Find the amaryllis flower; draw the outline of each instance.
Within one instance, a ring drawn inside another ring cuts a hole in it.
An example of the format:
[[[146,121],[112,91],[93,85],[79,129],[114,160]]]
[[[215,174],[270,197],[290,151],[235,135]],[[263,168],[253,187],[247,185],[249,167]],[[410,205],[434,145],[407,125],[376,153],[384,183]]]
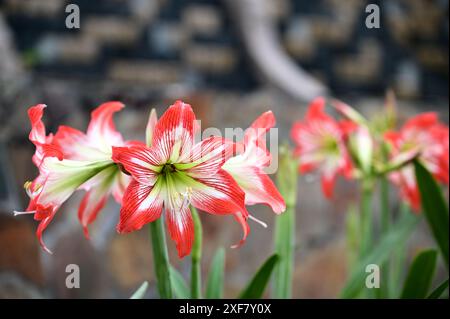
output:
[[[449,127],[439,122],[438,117],[436,113],[429,112],[418,115],[412,118],[405,123],[399,132],[388,132],[385,136],[391,146],[391,157],[397,157],[409,152],[417,148],[420,154],[418,159],[434,176],[440,182],[448,186],[449,182]],[[397,171],[392,172],[389,177],[392,182],[399,187],[403,198],[408,202],[415,211],[420,210],[420,195],[416,181],[413,165],[408,165]]]
[[[194,238],[194,227],[189,205],[193,206],[208,213],[221,215],[241,212],[244,219],[240,221],[245,223],[248,215],[244,203],[244,193],[230,175],[221,166],[231,154],[233,146],[219,137],[211,137],[198,143],[194,143],[195,116],[190,105],[177,100],[174,105],[170,106],[155,125],[152,133],[148,132],[147,136],[151,136],[151,147],[143,146],[137,146],[113,148],[113,159],[123,167],[133,178],[125,192],[123,199],[123,205],[120,212],[120,221],[117,228],[120,233],[125,233],[140,229],[146,224],[154,221],[159,218],[164,210],[170,236],[175,242],[180,258],[190,253]],[[150,131],[154,124],[149,124]]]
[[[31,107],[28,112],[32,127],[29,138],[36,145],[36,151],[33,157],[33,161],[39,170],[39,174],[33,181],[25,183],[25,188],[30,198],[29,204],[25,212],[14,212],[18,214],[34,214],[34,218],[40,222],[37,231],[37,235],[42,246],[46,251],[50,252],[42,240],[42,234],[55,215],[60,206],[78,189],[83,189],[87,191],[79,207],[78,215],[87,237],[88,235],[87,226],[94,220],[101,209],[105,204],[109,194],[113,194],[116,201],[120,203],[125,189],[129,181],[129,177],[124,174],[112,160],[112,145],[119,146],[126,145],[121,136],[115,129],[112,119],[113,114],[125,106],[118,102],[110,102],[102,105],[92,112],[91,120],[86,134],[71,127],[61,126],[56,134],[46,136],[45,127],[42,121],[43,111],[46,106],[42,104]]]
[[[347,131],[346,122],[339,122],[334,119],[325,113],[325,99],[320,97],[312,101],[307,111],[304,121],[295,122],[291,132],[291,136],[296,145],[296,150],[295,152],[299,159],[299,169],[301,173],[304,173],[316,170],[320,172],[322,176],[322,188],[324,195],[328,198],[332,198],[334,184],[337,176],[342,175],[348,178],[352,177],[352,164],[349,153],[346,147],[345,140]]]
[[[222,168],[230,174],[245,193],[245,204],[250,205],[262,203],[270,206],[275,213],[279,214],[285,211],[286,206],[283,198],[270,178],[263,170],[270,165],[271,155],[266,148],[265,135],[270,128],[274,127],[275,123],[275,118],[272,112],[268,111],[263,114],[257,119],[253,123],[246,131],[244,137],[244,141],[237,144],[237,149],[240,153],[226,161]],[[249,217],[254,218],[250,214]]]

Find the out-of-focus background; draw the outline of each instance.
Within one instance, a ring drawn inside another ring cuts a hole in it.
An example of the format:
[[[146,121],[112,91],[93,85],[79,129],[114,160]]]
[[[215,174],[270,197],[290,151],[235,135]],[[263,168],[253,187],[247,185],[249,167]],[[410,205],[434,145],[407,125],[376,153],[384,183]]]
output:
[[[34,149],[28,139],[29,125],[26,113],[27,108],[38,103],[47,103],[45,119],[48,131],[55,132],[59,124],[68,124],[85,131],[91,109],[108,100],[121,100],[128,107],[115,117],[118,128],[128,138],[142,138],[150,107],[156,107],[160,114],[176,99],[181,98],[192,104],[204,127],[246,127],[262,112],[272,108],[277,118],[280,138],[287,139],[293,120],[301,118],[310,99],[320,94],[341,98],[369,115],[382,109],[385,91],[392,87],[399,100],[399,112],[402,119],[422,111],[436,110],[448,123],[448,41],[449,37],[448,0],[391,0],[387,1],[287,0],[84,0],[74,1],[52,0],[0,0],[0,298],[106,298],[127,298],[145,279],[151,283],[147,297],[156,297],[152,266],[151,248],[147,229],[122,236],[115,233],[115,224],[118,219],[118,206],[111,201],[91,228],[92,240],[85,240],[76,216],[80,195],[74,196],[62,207],[43,236],[54,254],[50,256],[40,249],[34,233],[37,225],[31,216],[12,217],[12,209],[24,209],[28,201],[22,185],[37,174],[31,160]],[[300,178],[298,195],[296,268],[294,272],[294,298],[336,298],[345,280],[348,268],[344,233],[346,212],[359,195],[354,185],[344,182],[338,184],[335,202],[327,202],[322,196],[317,178],[311,176]],[[270,225],[266,230],[252,223],[252,232],[244,246],[238,250],[227,249],[241,237],[240,228],[232,218],[202,215],[205,235],[203,269],[207,271],[214,251],[221,246],[226,247],[226,297],[234,297],[272,250],[273,214],[266,207],[254,206],[250,211]],[[432,239],[423,224],[410,239],[409,258],[420,248],[432,245]],[[66,264],[78,264],[81,269],[81,288],[66,289]],[[370,2],[380,6],[380,28],[367,29],[365,8]],[[80,29],[66,28],[66,7],[69,3],[78,4],[80,11]],[[170,239],[170,259],[185,276],[189,274],[189,258],[179,261]],[[400,206],[393,192],[393,211]]]

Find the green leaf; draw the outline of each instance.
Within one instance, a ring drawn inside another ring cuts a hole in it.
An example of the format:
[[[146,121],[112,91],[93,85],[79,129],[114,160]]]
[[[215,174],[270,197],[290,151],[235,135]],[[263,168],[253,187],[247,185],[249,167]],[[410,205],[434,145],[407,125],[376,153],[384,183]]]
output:
[[[257,299],[261,298],[265,290],[275,266],[280,258],[275,254],[270,257],[265,262],[254,276],[245,289],[241,293],[239,296],[240,299]]]
[[[181,274],[173,267],[171,265],[170,270],[171,282],[175,296],[179,299],[189,299],[190,297],[190,292],[188,286],[185,281]]]
[[[224,276],[224,272],[225,252],[223,248],[220,248],[216,253],[213,258],[207,280],[206,294],[206,298],[211,299],[221,299],[223,296]]]
[[[392,253],[390,259],[390,274],[389,272],[387,280],[389,283],[389,296],[396,298],[401,295],[403,279],[407,268],[406,262],[407,256],[407,248],[406,250],[407,242],[405,241],[398,244]],[[400,207],[399,216],[401,219],[412,214],[411,207],[406,203],[401,203]]]
[[[294,265],[295,235],[295,212],[297,192],[297,163],[290,152],[287,147],[280,148],[279,165],[277,180],[278,188],[286,203],[286,211],[275,218],[275,223],[274,242],[275,252],[280,258],[278,263],[275,268],[274,272],[272,290],[272,297],[282,299],[291,298],[292,290],[292,276]]]
[[[401,296],[402,299],[422,299],[426,297],[430,288],[434,273],[436,268],[437,256],[437,251],[432,249],[423,251],[417,255],[412,264],[409,270],[403,289]]]
[[[441,284],[435,289],[433,291],[427,298],[428,299],[438,299],[448,287],[449,283],[449,279],[448,279]]]
[[[386,234],[365,256],[354,268],[348,280],[341,293],[341,298],[354,298],[358,297],[365,287],[365,283],[367,275],[366,270],[367,265],[374,264],[381,265],[386,262],[391,252],[401,243],[405,242],[412,231],[419,221],[420,217],[411,214],[404,217],[400,220]]]
[[[447,266],[449,265],[449,220],[448,207],[445,202],[444,197],[440,188],[433,177],[423,165],[419,161],[415,161],[414,163],[417,182],[420,192],[423,211],[426,218],[437,243],[440,249]]]
[[[142,299],[144,296],[148,288],[148,282],[146,281],[144,281],[138,289],[134,292],[130,298],[131,299]]]

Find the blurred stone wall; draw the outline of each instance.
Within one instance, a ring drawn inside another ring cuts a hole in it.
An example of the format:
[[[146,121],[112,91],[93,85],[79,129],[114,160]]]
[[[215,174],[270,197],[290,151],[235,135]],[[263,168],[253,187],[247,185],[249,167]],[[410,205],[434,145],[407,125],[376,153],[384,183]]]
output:
[[[172,0],[80,0],[76,1],[48,0],[35,1],[1,0],[0,7],[14,33],[16,43],[26,66],[39,73],[79,78],[92,77],[99,81],[119,81],[145,84],[154,87],[181,84],[196,88],[209,87],[244,91],[256,87],[259,83],[257,74],[251,73],[251,64],[245,53],[234,21],[221,1],[194,0],[190,1]],[[325,82],[335,94],[344,94],[350,91],[369,94],[381,94],[389,87],[394,87],[399,95],[410,98],[448,96],[448,1],[406,0],[378,1],[351,0],[347,1],[327,0],[312,1],[290,0],[261,0],[261,5],[267,7],[267,12],[275,21],[284,47],[299,64]],[[68,2],[78,4],[81,12],[81,28],[69,30],[65,26],[65,6]],[[368,29],[365,25],[366,16],[365,7],[369,2],[380,6],[381,25],[379,29]]]

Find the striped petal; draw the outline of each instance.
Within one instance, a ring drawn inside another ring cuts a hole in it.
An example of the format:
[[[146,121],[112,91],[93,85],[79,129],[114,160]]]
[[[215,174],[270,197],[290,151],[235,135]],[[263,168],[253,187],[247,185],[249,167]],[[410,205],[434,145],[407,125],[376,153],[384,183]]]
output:
[[[240,187],[245,193],[245,203],[248,205],[261,204],[265,204],[271,207],[274,212],[278,214],[284,212],[286,208],[286,206],[283,198],[270,178],[259,168],[250,166],[244,167],[232,168],[231,170],[227,170],[237,182]]]
[[[53,137],[50,133],[47,137],[44,123],[42,122],[43,112],[44,108],[46,108],[46,104],[38,104],[28,109],[28,114],[31,125],[31,130],[29,134],[29,140],[35,145],[36,149],[35,153],[32,159],[34,164],[39,168],[42,162],[45,157],[56,157],[60,160],[64,159],[63,158],[63,152],[58,146],[53,144]]]
[[[260,203],[270,205],[275,213],[282,213],[285,209],[284,201],[273,183],[263,170],[263,168],[269,165],[271,160],[271,154],[266,148],[265,135],[269,129],[275,125],[275,119],[272,112],[270,111],[265,113],[255,120],[249,129],[247,129],[244,141],[244,152],[230,159],[223,165],[223,169],[231,174],[240,187],[245,193],[245,204],[251,205]]]
[[[162,187],[161,183],[157,183],[153,186],[142,184],[135,180],[132,180],[126,190],[123,197],[122,203],[122,207],[120,211],[120,220],[116,230],[120,233],[125,233],[141,229],[146,224],[152,222],[161,216],[163,205],[163,198],[161,193]]]
[[[46,104],[38,104],[28,109],[28,114],[29,118],[32,128],[29,134],[29,138],[33,143],[37,143],[41,144],[46,142],[46,131],[44,123],[42,122],[43,112],[44,108],[46,108]]]
[[[150,114],[147,125],[146,126],[146,144],[150,147],[152,143],[154,130],[157,123],[157,114],[155,109],[152,109],[150,113]]]
[[[158,161],[164,163],[169,161],[177,163],[179,156],[185,152],[189,153],[192,148],[194,140],[195,119],[195,115],[190,105],[178,100],[177,102],[168,108],[168,110],[164,113],[155,126],[153,133],[152,147],[155,149],[158,156]]]
[[[116,180],[118,175],[122,174],[115,165],[113,165],[101,171],[81,186],[83,188],[87,190],[86,194],[80,204],[78,212],[78,217],[84,231],[86,237],[89,238],[88,225],[92,223],[96,218],[101,209],[105,206],[108,197]]]
[[[256,145],[264,149],[266,148],[265,135],[269,130],[275,126],[276,121],[272,111],[267,111],[257,118],[247,130],[246,130],[244,138],[244,144],[248,145],[251,143],[256,143]]]
[[[222,169],[221,169],[212,175],[194,178],[186,174],[182,173],[176,175],[178,180],[185,185],[186,185],[191,192],[191,203],[199,209],[212,214],[232,214],[240,211],[247,215],[244,201],[245,199],[245,194],[231,176],[231,175]]]
[[[94,188],[86,193],[81,202],[79,207],[78,214],[78,218],[83,228],[84,233],[86,238],[90,238],[88,229],[88,225],[92,223],[96,218],[101,209],[105,206],[109,192],[107,191]]]
[[[154,150],[142,145],[135,145],[137,146],[125,147],[113,147],[113,152],[112,157],[113,161],[122,165],[126,172],[132,175],[134,179],[143,184],[151,186],[156,182],[157,176],[161,169],[160,163],[157,157],[159,155]]]
[[[174,208],[166,207],[166,221],[168,228],[169,234],[172,239],[176,243],[176,247],[178,252],[179,258],[182,258],[189,254],[191,251],[194,240],[194,226],[192,216],[188,205],[180,208]]]
[[[210,137],[195,145],[189,153],[185,152],[182,157],[179,158],[179,162],[174,164],[176,168],[187,171],[191,177],[200,177],[213,174],[219,170],[227,159],[232,156],[234,144],[220,137]]]
[[[81,160],[85,161],[98,160],[105,159],[106,160],[110,158],[110,154],[104,152],[95,146],[96,145],[92,141],[87,135],[80,131],[71,127],[65,126],[60,126],[55,136],[54,141],[55,144],[62,149],[65,158],[73,160]]]
[[[132,177],[121,172],[122,173],[116,174],[115,179],[111,187],[111,191],[114,198],[117,203],[122,204],[123,196],[125,191],[132,179]]]
[[[116,129],[113,120],[113,115],[125,107],[123,103],[114,101],[102,104],[91,113],[91,120],[88,126],[87,135],[92,145],[105,153],[111,153],[111,146],[120,146],[124,144],[122,136]]]
[[[56,209],[51,209],[52,211],[48,216],[40,220],[40,222],[36,231],[36,235],[38,239],[41,246],[47,253],[52,254],[51,250],[47,247],[43,239],[43,233],[44,231],[50,223],[55,215],[56,211]]]
[[[233,217],[234,217],[237,222],[241,225],[243,233],[243,236],[241,240],[236,244],[231,246],[231,248],[237,248],[241,246],[244,243],[250,232],[250,228],[247,221],[248,217],[249,216],[240,212],[236,212]]]

